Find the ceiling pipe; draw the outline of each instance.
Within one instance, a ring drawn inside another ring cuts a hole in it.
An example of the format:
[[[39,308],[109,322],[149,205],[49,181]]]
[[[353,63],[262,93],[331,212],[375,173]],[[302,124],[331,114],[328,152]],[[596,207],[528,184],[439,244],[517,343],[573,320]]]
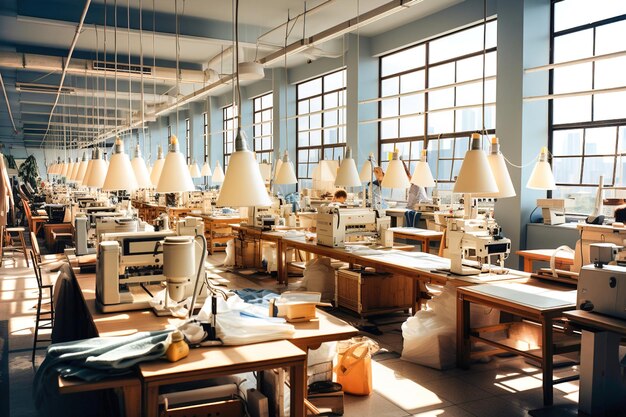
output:
[[[59,57],[4,51],[0,51],[0,67],[7,68],[47,72],[60,72],[64,70],[65,58]],[[87,75],[97,77],[107,76],[107,78],[114,78],[114,70],[115,66],[114,62],[74,59],[71,63],[67,63],[66,73],[83,76]],[[176,79],[176,69],[172,68],[143,65],[144,79],[174,83]],[[198,70],[180,69],[181,83],[202,83],[208,81],[209,72]],[[141,80],[141,65],[132,65],[133,70],[130,74],[131,79]],[[120,70],[119,67],[128,68],[122,64],[118,63],[118,76],[122,71],[127,76],[129,72]],[[102,68],[107,64],[107,72]]]
[[[91,0],[86,0],[84,8],[78,25],[68,53],[68,57],[64,65],[58,90],[53,107],[52,107],[49,118],[48,127],[41,142],[44,142],[49,132],[50,126],[56,106],[60,97],[67,71],[70,62],[77,42],[83,27],[84,22],[91,2]]]
[[[337,0],[326,0],[326,1],[310,9],[306,10],[292,18],[262,34],[257,38],[257,42],[264,43],[259,40],[274,32],[284,28],[287,25],[293,21],[297,21],[300,18],[306,16],[310,16],[315,13],[321,11],[324,7],[328,6]]]
[[[269,54],[257,61],[264,65],[268,65],[283,59],[285,55],[289,55],[301,52],[310,47],[333,39],[355,30],[359,28],[396,13],[423,1],[424,0],[394,0],[380,6],[334,26],[309,37],[298,40]]]
[[[0,84],[2,88],[9,116],[13,127],[14,133],[18,133],[10,105],[10,104],[3,79],[1,72],[0,75]]]

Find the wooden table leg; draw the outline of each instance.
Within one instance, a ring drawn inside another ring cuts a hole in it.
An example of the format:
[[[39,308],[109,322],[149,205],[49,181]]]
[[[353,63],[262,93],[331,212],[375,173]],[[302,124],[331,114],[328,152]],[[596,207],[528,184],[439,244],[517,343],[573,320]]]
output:
[[[554,352],[553,345],[553,329],[552,327],[553,323],[552,318],[547,317],[543,320],[542,327],[542,360],[543,382],[543,391],[544,405],[548,406],[553,404],[553,356]]]
[[[278,257],[279,267],[279,283],[286,285],[288,285],[288,268],[287,255],[286,253],[288,249],[286,245],[282,242],[279,242]]]
[[[303,361],[298,364],[291,367],[291,375],[290,388],[291,394],[290,415],[293,417],[305,417],[305,408],[304,401],[306,397],[306,389],[307,389],[305,381],[306,376],[305,367],[305,361]]]
[[[133,386],[125,386],[122,388],[124,399],[125,417],[140,417],[142,404],[141,397],[141,386],[142,385],[138,384]]]
[[[158,410],[158,386],[153,386],[149,384],[144,384],[143,403],[143,417],[153,417],[157,416]]]
[[[532,273],[533,267],[533,260],[528,257],[524,257],[524,265],[523,263],[524,272],[527,272]]]
[[[457,293],[457,367],[464,369],[469,369],[469,361],[471,345],[470,340],[470,303],[464,299],[463,295]]]
[[[277,279],[278,283],[282,283],[282,281],[284,278],[284,272],[285,266],[284,261],[285,263],[285,258],[283,250],[283,246],[282,239],[277,240]]]

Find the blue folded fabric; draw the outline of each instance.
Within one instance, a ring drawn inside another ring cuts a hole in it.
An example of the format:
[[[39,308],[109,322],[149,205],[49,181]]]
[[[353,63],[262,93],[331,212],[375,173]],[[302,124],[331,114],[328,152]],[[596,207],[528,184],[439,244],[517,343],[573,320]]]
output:
[[[239,290],[234,290],[235,294],[237,294],[241,299],[247,303],[252,304],[258,304],[264,306],[269,306],[270,299],[278,298],[279,294],[276,293],[269,290],[265,290],[246,288]]]

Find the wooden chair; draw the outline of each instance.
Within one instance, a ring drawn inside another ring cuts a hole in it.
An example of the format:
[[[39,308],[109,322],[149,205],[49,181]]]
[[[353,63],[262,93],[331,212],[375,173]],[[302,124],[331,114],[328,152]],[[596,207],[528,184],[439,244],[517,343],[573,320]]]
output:
[[[34,363],[37,346],[38,343],[43,342],[51,342],[51,338],[40,339],[39,330],[48,330],[52,331],[54,320],[53,289],[53,284],[49,274],[42,274],[41,268],[33,251],[29,251],[38,286],[38,301],[36,307],[36,319],[34,333],[31,361]],[[48,302],[44,303],[43,302],[44,295],[50,298]],[[42,310],[42,306],[50,306],[46,309]],[[44,294],[47,290],[48,294]]]
[[[29,229],[35,233],[35,235],[38,235],[43,226],[49,219],[47,215],[39,215],[33,216],[30,208],[28,200],[22,198],[22,202],[23,208],[27,221]]]
[[[3,238],[1,243],[4,245],[6,244],[3,249],[11,250],[14,252],[22,252],[27,265],[28,267],[28,256],[27,249],[24,237],[25,227],[4,227],[2,232]]]
[[[53,254],[42,256],[40,250],[39,243],[35,234],[32,230],[29,235],[31,243],[31,248],[40,266],[49,266],[53,264],[58,265],[66,260],[65,255],[57,254]]]

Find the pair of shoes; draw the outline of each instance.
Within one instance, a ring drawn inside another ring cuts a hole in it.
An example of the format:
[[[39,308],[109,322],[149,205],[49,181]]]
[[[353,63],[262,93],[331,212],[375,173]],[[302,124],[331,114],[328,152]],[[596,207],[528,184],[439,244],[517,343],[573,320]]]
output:
[[[308,394],[313,394],[328,393],[337,392],[342,390],[342,385],[338,383],[330,381],[318,381],[310,384],[308,388]]]

